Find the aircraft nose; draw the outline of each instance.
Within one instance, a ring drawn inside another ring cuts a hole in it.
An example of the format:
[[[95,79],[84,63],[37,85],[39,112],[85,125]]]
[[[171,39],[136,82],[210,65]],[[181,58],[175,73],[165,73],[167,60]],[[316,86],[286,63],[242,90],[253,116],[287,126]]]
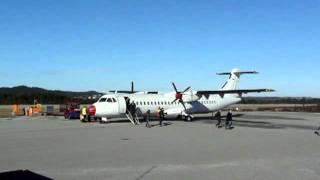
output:
[[[90,107],[89,105],[88,112],[90,116],[94,116],[96,113],[96,107],[93,105],[91,105]]]

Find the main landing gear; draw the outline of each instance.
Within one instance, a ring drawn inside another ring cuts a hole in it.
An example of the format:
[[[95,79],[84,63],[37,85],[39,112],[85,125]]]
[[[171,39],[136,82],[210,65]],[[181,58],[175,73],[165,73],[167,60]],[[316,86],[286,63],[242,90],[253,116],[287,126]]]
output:
[[[182,115],[182,118],[183,120],[188,122],[192,122],[194,118],[192,115]]]

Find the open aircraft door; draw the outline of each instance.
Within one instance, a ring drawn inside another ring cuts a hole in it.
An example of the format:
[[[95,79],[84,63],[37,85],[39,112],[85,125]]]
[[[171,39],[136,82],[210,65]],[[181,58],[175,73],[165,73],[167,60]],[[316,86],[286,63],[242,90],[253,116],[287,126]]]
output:
[[[118,110],[119,114],[125,114],[127,110],[127,97],[119,97],[117,98],[118,100]],[[128,99],[129,101],[129,98]]]

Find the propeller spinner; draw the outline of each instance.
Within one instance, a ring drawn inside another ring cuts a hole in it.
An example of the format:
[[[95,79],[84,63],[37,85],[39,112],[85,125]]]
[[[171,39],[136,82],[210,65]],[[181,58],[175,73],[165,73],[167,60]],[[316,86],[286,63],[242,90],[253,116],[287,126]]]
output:
[[[177,101],[182,104],[185,110],[187,110],[185,104],[183,100],[183,96],[186,91],[187,91],[191,88],[190,86],[188,87],[183,91],[182,92],[178,91],[174,82],[172,82],[173,87],[176,93],[175,98],[175,100],[171,102],[173,103]]]

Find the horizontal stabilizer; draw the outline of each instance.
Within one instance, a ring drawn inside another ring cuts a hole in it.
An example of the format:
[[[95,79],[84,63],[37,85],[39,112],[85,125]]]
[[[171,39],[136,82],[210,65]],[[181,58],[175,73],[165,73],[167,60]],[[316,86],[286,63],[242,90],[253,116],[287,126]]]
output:
[[[227,72],[217,73],[217,75],[231,75],[232,73],[241,75],[244,74],[258,74],[258,72],[256,71],[234,71],[232,72]]]

